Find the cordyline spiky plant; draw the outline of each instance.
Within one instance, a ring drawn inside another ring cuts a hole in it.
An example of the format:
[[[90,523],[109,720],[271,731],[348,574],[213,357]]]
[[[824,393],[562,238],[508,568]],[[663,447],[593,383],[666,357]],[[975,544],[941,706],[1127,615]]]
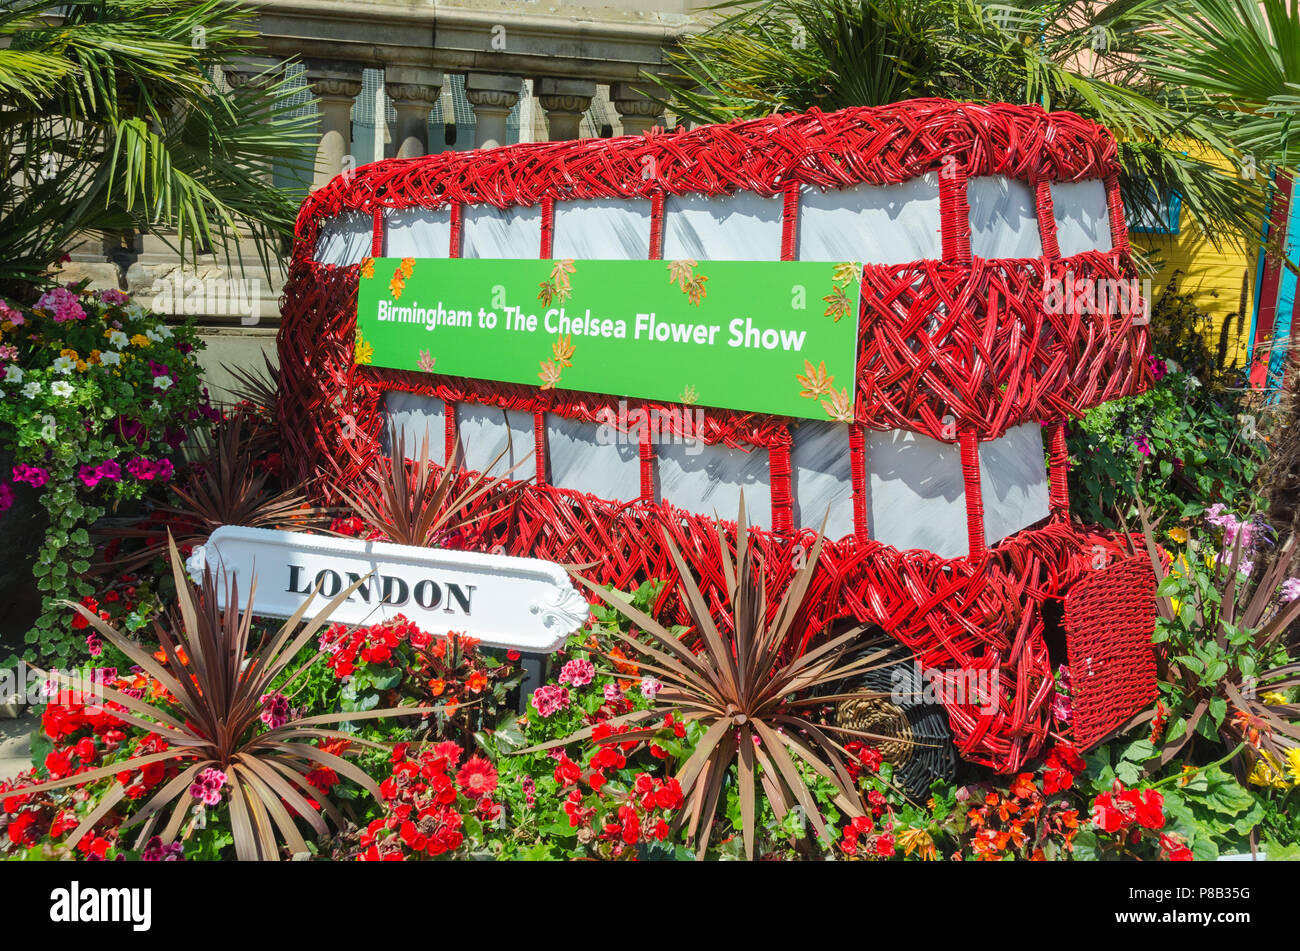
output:
[[[268,472],[256,466],[257,453],[242,414],[227,415],[204,439],[205,444],[199,461],[186,467],[176,482],[168,488],[175,500],[155,508],[152,518],[182,531],[177,544],[189,547],[204,544],[213,531],[224,524],[297,531],[325,526],[330,510],[312,506],[305,493],[296,487],[278,492],[267,492]],[[166,543],[160,539],[160,529],[150,527],[112,528],[113,537],[155,539],[136,551],[121,554],[98,569],[120,573],[136,570],[167,554]]]
[[[694,638],[678,637],[621,595],[575,574],[576,579],[633,622],[654,644],[615,631],[611,632],[637,653],[639,667],[663,683],[652,708],[608,719],[606,725],[659,723],[670,713],[681,722],[696,721],[706,728],[697,745],[677,774],[686,803],[676,820],[703,859],[724,788],[732,775],[738,791],[746,858],[754,858],[758,788],[762,790],[779,821],[798,804],[824,842],[829,841],[826,824],[809,786],[814,773],[833,787],[835,805],[852,818],[863,814],[861,799],[845,765],[846,750],[830,733],[883,741],[895,738],[816,722],[803,711],[851,698],[888,698],[888,693],[859,690],[844,694],[817,690],[845,684],[889,658],[889,647],[863,652],[858,639],[868,625],[860,625],[802,653],[791,631],[817,565],[823,540],[820,532],[803,567],[794,574],[770,623],[766,616],[766,577],[761,558],[750,540],[742,496],[738,520],[734,563],[721,528],[717,529],[733,633],[722,633],[670,534],[664,536],[678,575]],[[598,742],[625,742],[653,738],[658,727],[641,727]],[[520,752],[532,753],[592,737],[592,726],[564,738]],[[615,657],[596,651],[613,665]]]
[[[242,613],[232,578],[228,608],[217,607],[217,583],[210,571],[201,587],[190,584],[175,542],[168,542],[179,607],[154,624],[165,659],[164,663],[80,605],[66,601],[167,693],[153,704],[105,686],[104,701],[121,705],[112,712],[125,723],[164,737],[169,750],[137,756],[66,778],[22,788],[25,795],[103,780],[152,763],[175,763],[181,771],[122,822],[121,829],[143,824],[134,847],[139,848],[153,833],[167,809],[171,811],[160,834],[165,845],[174,841],[194,802],[188,789],[205,768],[223,770],[230,790],[229,813],[237,857],[242,860],[279,860],[283,842],[294,855],[309,851],[294,816],[324,836],[328,824],[305,797],[305,793],[339,829],[346,823],[335,805],[307,781],[307,773],[322,765],[359,784],[378,800],[381,794],[375,782],[355,764],[312,743],[346,739],[352,747],[387,748],[323,725],[343,721],[435,713],[440,707],[407,707],[296,718],[276,728],[261,730],[262,699],[276,679],[311,641],[335,609],[365,581],[364,577],[341,592],[308,622],[299,626],[319,589],[265,644],[249,649],[255,578]],[[66,841],[71,847],[116,807],[130,805],[125,785],[116,781]],[[295,682],[324,654],[319,650],[277,688],[283,690]]]
[[[458,442],[450,464],[439,468],[430,461],[428,436],[423,437],[419,457],[413,470],[407,464],[405,435],[394,427],[390,439],[392,458],[378,457],[364,477],[362,491],[355,494],[336,481],[333,489],[367,526],[396,544],[434,548],[444,544],[454,535],[496,515],[520,495],[528,480],[511,482],[508,478],[525,460],[515,463],[499,478],[488,475],[511,448],[503,449],[482,472],[463,476],[463,450]],[[457,489],[463,477],[464,487]]]
[[[1242,783],[1261,759],[1270,770],[1281,771],[1288,761],[1288,752],[1300,748],[1300,703],[1266,703],[1264,696],[1300,687],[1300,663],[1288,658],[1282,638],[1290,625],[1300,618],[1300,599],[1278,604],[1278,593],[1295,554],[1296,538],[1292,536],[1266,559],[1258,554],[1248,577],[1242,573],[1244,532],[1238,532],[1230,550],[1203,573],[1189,556],[1181,569],[1192,577],[1174,576],[1175,563],[1167,566],[1156,543],[1155,529],[1140,497],[1136,502],[1144,531],[1145,545],[1158,580],[1156,607],[1167,628],[1184,627],[1195,636],[1182,639],[1171,638],[1162,678],[1182,693],[1179,713],[1186,715],[1185,728],[1172,728],[1156,762],[1163,767],[1191,743],[1208,722],[1213,728],[1202,735],[1217,736],[1226,749],[1243,754],[1233,756],[1232,767]]]

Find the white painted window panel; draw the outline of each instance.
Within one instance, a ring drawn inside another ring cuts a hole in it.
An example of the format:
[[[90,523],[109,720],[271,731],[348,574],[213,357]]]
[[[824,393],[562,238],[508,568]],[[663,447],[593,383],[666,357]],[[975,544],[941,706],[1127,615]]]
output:
[[[1010,429],[1002,438],[979,444],[981,495],[983,500],[986,543],[990,545],[1050,515],[1044,447],[1040,425],[1030,422]]]
[[[646,260],[649,256],[651,224],[651,202],[647,199],[617,199],[613,200],[592,200],[556,201],[552,256],[557,259],[598,260]]]
[[[797,259],[807,261],[860,261],[871,264],[897,265],[925,259],[942,259],[941,223],[938,180],[934,172],[902,183],[884,186],[865,184],[825,191],[815,187],[805,187],[801,192],[797,238]]]
[[[385,215],[384,257],[448,258],[450,253],[450,208],[430,209],[417,207],[405,209],[391,209]]]
[[[983,258],[1018,258],[1041,257],[1042,249],[1033,190],[1026,183],[1001,176],[978,176],[968,179],[967,192],[971,230],[971,254]]]
[[[534,477],[536,469],[534,414],[524,411],[510,411],[494,406],[480,404],[460,403],[455,408],[457,433],[463,453],[464,469],[499,477],[506,476],[512,480],[524,480]],[[493,466],[493,461],[503,452],[501,458]],[[518,467],[509,472],[517,463]]]
[[[315,260],[320,263],[337,266],[348,266],[360,263],[363,258],[370,255],[373,243],[373,219],[371,215],[360,212],[348,212],[327,218],[319,228],[315,251]]]
[[[423,439],[428,439],[430,460],[439,465],[445,464],[445,405],[443,401],[433,397],[402,391],[387,391],[384,396],[384,423],[381,435],[382,452],[391,457],[393,450],[391,428],[395,428],[404,440],[405,451],[409,459],[418,459]]]
[[[617,443],[612,437],[613,428],[547,413],[546,420],[550,483],[558,487],[593,495],[608,501],[631,502],[640,498],[640,448],[624,434]]]
[[[888,432],[867,431],[865,448],[867,473],[869,533],[872,538],[901,550],[924,549],[948,558],[968,555],[965,491],[958,447],[907,431],[896,430]]]
[[[1065,257],[1091,250],[1112,251],[1112,241],[1106,192],[1104,182],[1094,179],[1077,182],[1053,183],[1051,188],[1058,246],[1061,255]]]
[[[693,259],[698,260],[780,260],[783,223],[783,201],[781,197],[765,198],[751,192],[738,192],[731,195],[720,196],[690,195],[665,197],[663,260]]]
[[[791,455],[792,483],[791,489],[793,523],[795,528],[819,529],[826,518],[825,537],[835,540],[853,533],[853,505],[848,425],[841,423],[810,421],[801,421],[793,431]]]
[[[738,513],[740,495],[743,489],[747,517],[750,524],[762,528],[771,528],[771,506],[769,460],[767,449],[755,448],[748,452],[719,445],[706,445],[694,439],[683,443],[656,445],[658,497],[693,513],[733,521]]]
[[[461,256],[465,258],[512,259],[538,259],[541,251],[541,212],[539,206],[511,207],[503,210],[487,204],[465,206],[463,212],[463,239]]]

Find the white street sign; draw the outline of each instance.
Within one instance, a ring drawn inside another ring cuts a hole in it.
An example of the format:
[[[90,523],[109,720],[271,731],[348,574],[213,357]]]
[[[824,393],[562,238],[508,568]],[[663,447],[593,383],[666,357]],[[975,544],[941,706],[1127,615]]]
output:
[[[321,589],[307,613],[308,617],[354,581],[371,575],[332,615],[331,621],[351,625],[371,625],[403,615],[427,633],[441,635],[454,630],[479,639],[486,645],[546,654],[562,646],[569,634],[583,626],[590,606],[558,564],[536,559],[492,555],[237,526],[223,526],[214,531],[205,546],[189,560],[190,573],[197,573],[201,563],[218,574],[218,601],[224,608],[228,595],[220,580],[222,571],[237,580],[237,596],[243,608],[254,574],[258,582],[252,611],[258,615],[286,618],[296,612],[319,583]]]

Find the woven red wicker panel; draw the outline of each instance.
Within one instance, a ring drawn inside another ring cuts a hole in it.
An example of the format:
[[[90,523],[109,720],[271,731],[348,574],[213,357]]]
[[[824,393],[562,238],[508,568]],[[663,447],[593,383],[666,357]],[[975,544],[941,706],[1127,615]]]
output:
[[[1091,746],[1155,700],[1157,694],[1155,653],[1152,642],[1155,620],[1155,579],[1148,556],[1139,554],[1088,574],[1071,587],[1065,599],[1065,624],[1073,706],[1072,729],[1074,739],[1083,749]]]
[[[959,751],[966,759],[1012,772],[1037,755],[1048,733],[1054,680],[1043,635],[1042,600],[1059,596],[1086,573],[1097,550],[1118,555],[1122,540],[1060,521],[1007,539],[981,558],[951,560],[923,551],[902,552],[872,541],[827,541],[797,625],[805,644],[814,640],[834,621],[845,618],[876,624],[913,650],[922,667],[953,671],[997,670],[997,703],[987,706],[976,700],[945,705]],[[480,551],[499,545],[508,553],[544,558],[580,568],[586,576],[626,589],[650,577],[674,582],[676,575],[662,537],[666,530],[683,553],[705,596],[720,609],[725,597],[716,521],[663,504],[639,502],[622,505],[548,486],[528,487],[515,507],[458,544]],[[769,573],[770,613],[776,610],[783,587],[795,570],[798,549],[810,550],[816,533],[806,530],[792,533],[754,532],[754,538]],[[672,622],[685,623],[688,619],[669,583],[657,608]],[[734,550],[734,523],[722,523],[727,544]]]

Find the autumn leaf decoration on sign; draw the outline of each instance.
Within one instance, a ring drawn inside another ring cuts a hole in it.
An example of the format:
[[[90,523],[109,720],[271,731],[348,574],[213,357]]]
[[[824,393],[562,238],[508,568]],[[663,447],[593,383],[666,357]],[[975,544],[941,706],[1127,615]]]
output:
[[[405,281],[411,277],[414,268],[415,258],[402,258],[390,282],[390,292],[395,300],[400,298],[405,286]]]
[[[805,374],[796,374],[796,381],[802,387],[800,397],[811,399],[818,399],[824,395],[830,398],[821,400],[821,404],[830,419],[841,422],[852,422],[854,417],[847,386],[837,391],[834,387],[834,376],[827,374],[824,360],[815,369],[810,361],[805,360]]]
[[[821,299],[829,305],[823,315],[830,316],[837,322],[843,317],[849,314],[852,303],[848,291],[856,281],[860,280],[860,266],[854,262],[842,262],[835,265],[833,276],[833,290]]]
[[[558,336],[552,347],[552,358],[541,362],[538,376],[541,381],[541,389],[553,389],[560,381],[563,369],[572,366],[572,360],[575,350],[570,335]],[[538,298],[545,306],[549,306],[552,300],[557,299],[563,302],[572,294],[572,290],[569,275],[576,273],[573,258],[554,261],[549,281],[541,282]]]
[[[694,275],[694,269],[697,265],[697,261],[690,259],[682,259],[669,262],[667,266],[670,282],[678,285],[679,289],[686,293],[691,304],[698,306],[706,295],[705,284],[708,279],[705,275]]]
[[[555,261],[549,279],[540,283],[538,298],[544,306],[550,306],[553,300],[566,301],[572,292],[568,275],[575,273],[574,259],[563,259]]]

